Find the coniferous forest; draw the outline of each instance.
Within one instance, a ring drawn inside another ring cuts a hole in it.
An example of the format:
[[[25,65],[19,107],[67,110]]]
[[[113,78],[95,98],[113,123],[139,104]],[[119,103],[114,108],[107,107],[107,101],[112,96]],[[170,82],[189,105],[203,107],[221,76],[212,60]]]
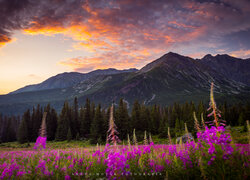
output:
[[[34,142],[38,136],[39,129],[42,121],[43,112],[47,112],[46,122],[47,128],[47,140],[51,141],[78,140],[90,140],[91,143],[105,143],[107,136],[108,125],[110,113],[110,107],[103,108],[101,104],[96,104],[88,99],[87,98],[84,106],[79,107],[77,98],[75,98],[73,104],[70,104],[66,101],[59,113],[52,107],[49,104],[45,107],[37,106],[24,112],[22,116],[15,116],[9,117],[0,115],[0,142],[6,142],[17,141],[21,143],[30,142]],[[126,139],[128,134],[132,135],[134,128],[139,140],[142,140],[145,131],[154,135],[158,135],[162,138],[167,138],[168,134],[168,127],[172,137],[182,136],[185,128],[184,125],[186,123],[189,131],[194,135],[196,134],[196,130],[194,124],[193,112],[195,112],[199,123],[201,123],[201,115],[207,122],[207,105],[202,102],[195,104],[192,102],[187,102],[184,104],[175,103],[171,106],[163,107],[158,105],[146,106],[142,102],[135,101],[130,111],[126,102],[121,98],[119,104],[115,104],[114,113],[115,124],[119,130],[119,137],[121,140]],[[226,119],[227,125],[234,126],[246,126],[246,120],[250,119],[250,104],[241,104],[229,105],[225,102],[217,107],[221,110],[222,119]]]

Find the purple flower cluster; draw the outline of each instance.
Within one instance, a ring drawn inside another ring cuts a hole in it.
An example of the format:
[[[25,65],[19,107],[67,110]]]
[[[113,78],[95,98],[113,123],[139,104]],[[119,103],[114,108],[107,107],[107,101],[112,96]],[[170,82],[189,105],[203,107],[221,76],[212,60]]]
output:
[[[34,146],[34,148],[35,150],[40,149],[46,149],[46,141],[47,139],[48,138],[44,137],[39,136],[36,140],[36,142]]]
[[[211,158],[208,164],[212,164],[212,163],[216,158],[215,154],[217,153],[216,148],[217,147],[219,147],[223,152],[223,158],[225,159],[229,158],[227,157],[232,154],[233,150],[233,148],[230,143],[231,142],[231,138],[230,134],[226,133],[225,130],[224,126],[220,126],[216,127],[212,126],[211,128],[206,127],[204,131],[201,131],[197,133],[198,143],[200,148],[203,148],[208,147],[208,154],[212,155],[211,156]]]
[[[186,172],[188,178],[191,173],[199,173],[195,177],[201,176],[200,171],[201,166],[206,173],[211,169],[216,172],[219,166],[217,162],[222,163],[226,166],[234,167],[239,166],[242,170],[239,174],[246,173],[246,169],[249,168],[249,145],[236,145],[235,149],[232,148],[231,139],[230,135],[226,133],[224,126],[215,127],[213,126],[210,128],[206,127],[205,130],[197,133],[198,142],[191,141],[185,144],[173,144],[169,145],[161,144],[157,144],[129,146],[119,145],[116,146],[108,145],[104,147],[99,147],[95,150],[91,149],[76,148],[60,150],[30,151],[4,151],[0,155],[0,179],[37,179],[38,176],[42,179],[74,179],[78,178],[93,179],[103,178],[105,176],[109,179],[124,179],[128,176],[131,178],[136,178],[138,174],[145,174],[149,175],[156,174],[168,175],[170,179],[181,179]],[[45,148],[46,144],[46,138],[38,137],[34,149]],[[93,176],[98,173],[100,176]],[[178,172],[181,176],[177,177]]]
[[[128,166],[127,161],[125,155],[123,155],[117,152],[113,152],[115,153],[110,153],[105,161],[107,165],[106,173],[108,178],[111,179],[116,179],[115,177],[122,175],[128,175],[131,173],[127,170],[129,169],[129,164]]]

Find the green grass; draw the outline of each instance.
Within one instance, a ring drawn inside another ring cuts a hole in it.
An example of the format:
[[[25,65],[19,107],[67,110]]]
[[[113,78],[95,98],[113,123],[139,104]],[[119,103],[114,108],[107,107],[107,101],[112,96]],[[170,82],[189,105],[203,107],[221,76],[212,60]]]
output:
[[[230,129],[230,133],[234,143],[241,144],[248,144],[250,136],[249,138],[248,136],[248,132],[244,132],[244,126],[234,126],[236,127],[231,127]]]
[[[48,141],[47,144],[47,148],[52,149],[63,149],[70,148],[85,147],[87,148],[95,146],[96,145],[91,145],[89,140],[73,140],[69,142],[67,141]],[[248,132],[244,132],[244,128],[245,127],[241,126],[230,127],[230,133],[234,143],[239,144],[248,144],[249,141],[248,136]],[[5,143],[0,143],[0,150],[9,149],[17,149],[21,148],[28,149],[32,149],[34,146],[34,142],[21,144],[17,142],[9,142]],[[168,144],[168,138],[160,138],[160,136],[158,135],[153,135],[152,138],[154,143],[157,144]],[[143,142],[142,138],[139,139],[142,139],[138,141],[138,144],[142,146]],[[172,138],[172,142],[175,143],[176,138]],[[124,144],[127,144],[127,140],[124,140]],[[131,139],[131,144],[132,142],[132,137]]]
[[[52,149],[63,149],[70,148],[85,147],[89,147],[91,146],[89,141],[77,141],[73,140],[75,141],[69,141],[71,142],[65,141],[48,141],[47,144],[47,148]],[[34,147],[34,142],[21,144],[17,142],[8,142],[6,143],[1,143],[0,145],[0,149],[16,149],[20,148],[31,149]]]

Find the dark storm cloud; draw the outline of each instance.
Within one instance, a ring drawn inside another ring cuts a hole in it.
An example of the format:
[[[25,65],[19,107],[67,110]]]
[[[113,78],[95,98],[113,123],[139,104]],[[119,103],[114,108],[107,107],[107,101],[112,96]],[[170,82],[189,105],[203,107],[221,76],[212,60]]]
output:
[[[250,0],[215,0],[211,1],[201,0],[99,0],[43,0],[39,1],[35,0],[0,0],[0,46],[10,41],[12,33],[16,30],[23,30],[28,34],[44,34],[48,33],[55,34],[60,33],[70,37],[79,42],[74,46],[78,48],[82,47],[91,49],[93,51],[99,51],[98,57],[101,56],[100,51],[118,53],[122,52],[124,57],[127,57],[130,52],[137,54],[141,57],[151,56],[153,54],[160,53],[170,48],[181,47],[188,47],[196,45],[215,49],[218,48],[233,47],[232,42],[236,41],[241,43],[241,49],[250,49],[249,43],[245,41],[250,31]]]
[[[23,12],[25,9],[30,7],[30,3],[26,0],[21,1],[17,0],[12,0],[14,1],[8,0],[0,0],[0,43],[5,43],[11,40],[10,36],[11,36],[12,31],[16,30],[17,29],[21,29],[25,23],[24,19],[24,15]]]
[[[0,43],[5,43],[11,40],[12,31],[25,29],[31,27],[34,21],[38,22],[41,27],[43,26],[50,25],[64,26],[68,23],[81,21],[84,16],[86,17],[86,14],[81,7],[84,3],[84,1],[74,0],[43,0],[39,1],[35,0],[0,0]]]

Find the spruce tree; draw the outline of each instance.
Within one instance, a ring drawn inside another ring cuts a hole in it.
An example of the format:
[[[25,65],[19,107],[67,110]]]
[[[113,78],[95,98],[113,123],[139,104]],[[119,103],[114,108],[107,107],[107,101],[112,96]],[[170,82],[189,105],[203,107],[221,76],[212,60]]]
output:
[[[79,116],[79,122],[80,126],[79,131],[79,137],[83,137],[84,131],[84,120],[85,110],[82,106],[80,109]]]
[[[24,113],[23,118],[19,127],[18,132],[18,136],[17,136],[19,144],[20,143],[24,143],[29,141],[28,123],[30,119],[30,110],[28,110]]]
[[[91,121],[91,117],[90,102],[88,98],[87,97],[86,102],[84,107],[84,111],[83,118],[81,120],[81,126],[80,133],[81,137],[88,137],[88,136],[90,133]]]
[[[244,114],[245,113],[241,112],[238,119],[238,124],[240,125],[244,125]]]
[[[76,139],[75,137],[76,140],[80,140],[80,136],[79,131],[76,135]]]
[[[151,118],[152,134],[157,134],[159,129],[160,122],[161,116],[160,118],[160,113],[159,106],[155,105],[152,107],[151,114]]]
[[[32,140],[35,141],[38,136],[39,129],[42,122],[43,111],[42,110],[39,104],[38,104],[36,109],[32,109],[34,110],[33,113],[35,114],[32,114],[32,118],[35,118],[31,120],[33,121],[32,124],[33,127],[32,132]]]
[[[13,124],[15,121],[15,117],[11,117],[13,118],[9,118],[8,117],[7,124],[5,131],[6,135],[6,142],[11,142],[16,140],[16,134],[14,129]]]
[[[120,137],[121,139],[125,139],[128,133],[129,133],[130,127],[130,119],[128,113],[127,107],[127,103],[122,99],[120,99],[119,106],[116,112],[116,124],[118,128],[120,133]]]
[[[137,130],[138,131],[143,131],[146,130],[142,127],[143,123],[142,121],[141,123],[142,118],[141,120],[141,108],[139,103],[136,99],[133,105],[131,116],[131,118],[132,128]]]
[[[91,143],[92,143],[96,144],[98,139],[101,139],[102,137],[102,129],[103,119],[101,109],[101,105],[99,104],[96,109],[95,112],[94,120],[92,121],[91,128]]]
[[[67,140],[68,142],[72,140],[72,135],[71,130],[72,129],[68,128],[67,136]]]
[[[179,136],[180,136],[181,132],[180,122],[178,118],[177,118],[175,122],[175,129],[176,137]]]
[[[107,113],[103,107],[102,112],[102,120],[103,122],[101,124],[101,137],[102,141],[105,141],[107,137],[106,138],[107,134],[107,129],[109,128],[108,125],[109,127],[109,122],[110,108],[107,109]]]
[[[76,96],[74,99],[73,112],[73,113],[72,117],[73,115],[72,124],[72,136],[75,137],[76,137],[76,134],[80,131],[79,124],[79,119],[78,104],[78,100]]]
[[[57,128],[57,123],[58,119],[57,118],[57,114],[55,110],[56,109],[51,108],[49,103],[45,109],[45,112],[47,112],[46,120],[47,132],[47,140],[52,141],[50,140],[55,140],[55,135]]]
[[[140,114],[140,119],[141,125],[140,125],[142,130],[147,130],[145,131],[151,132],[152,130],[150,124],[150,112],[148,108],[144,105],[141,105]]]
[[[62,110],[60,116],[58,123],[56,135],[56,140],[61,141],[66,140],[67,138],[68,127],[69,129],[70,127],[70,123],[69,114],[71,113],[70,110],[68,103],[69,102],[65,102]]]

